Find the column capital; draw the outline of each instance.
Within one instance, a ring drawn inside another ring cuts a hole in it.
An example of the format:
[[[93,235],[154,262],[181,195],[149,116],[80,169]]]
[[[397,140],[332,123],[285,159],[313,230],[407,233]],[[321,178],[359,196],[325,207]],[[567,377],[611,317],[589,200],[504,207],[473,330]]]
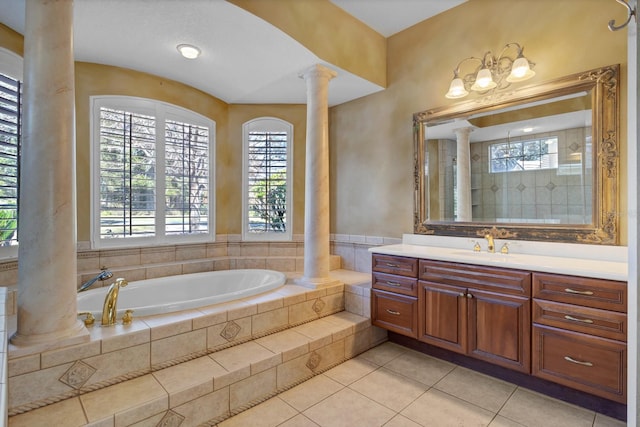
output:
[[[299,74],[299,77],[305,80],[316,78],[325,78],[327,81],[337,76],[337,72],[321,64],[316,64],[306,69]]]

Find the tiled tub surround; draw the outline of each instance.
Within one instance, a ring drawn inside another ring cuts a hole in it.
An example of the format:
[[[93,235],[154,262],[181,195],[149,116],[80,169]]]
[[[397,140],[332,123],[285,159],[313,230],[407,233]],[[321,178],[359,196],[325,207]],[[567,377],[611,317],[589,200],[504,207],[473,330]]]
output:
[[[368,302],[368,275],[337,269],[331,276],[347,284],[312,290],[290,284],[272,292],[237,301],[164,315],[135,318],[131,325],[105,328],[94,326],[90,328],[91,341],[83,344],[29,355],[28,349],[9,348],[8,374],[9,378],[8,408],[10,416],[63,400],[62,405],[70,398],[90,399],[89,395],[99,395],[105,387],[135,387],[154,377],[155,373],[171,367],[179,368],[182,363],[203,363],[234,346],[243,344],[250,354],[264,355],[269,353],[254,346],[260,343],[275,342],[282,347],[272,347],[268,358],[253,367],[238,369],[221,364],[212,376],[216,392],[225,387],[228,393],[242,387],[252,390],[259,387],[251,382],[271,381],[277,373],[278,389],[287,385],[289,376],[297,382],[303,379],[288,368],[312,374],[363,351],[386,338],[386,332],[371,327],[369,318],[343,311],[346,298],[356,310],[362,310]],[[345,322],[351,325],[345,329],[333,325]],[[304,366],[308,364],[320,363],[313,369]],[[159,400],[167,401],[166,395]]]

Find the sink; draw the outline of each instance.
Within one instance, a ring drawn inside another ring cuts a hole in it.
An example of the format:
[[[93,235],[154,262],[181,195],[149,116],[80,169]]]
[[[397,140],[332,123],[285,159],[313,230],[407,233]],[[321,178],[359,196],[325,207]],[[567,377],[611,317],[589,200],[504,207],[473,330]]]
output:
[[[454,250],[447,253],[456,258],[473,259],[478,261],[489,262],[504,262],[515,261],[515,257],[511,254],[504,254],[499,252],[493,253],[485,252],[475,252],[472,250]]]

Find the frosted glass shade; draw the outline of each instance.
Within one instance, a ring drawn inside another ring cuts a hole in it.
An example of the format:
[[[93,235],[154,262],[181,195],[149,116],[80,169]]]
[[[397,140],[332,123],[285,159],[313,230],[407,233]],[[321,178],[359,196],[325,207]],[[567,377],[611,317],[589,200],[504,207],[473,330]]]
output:
[[[453,99],[461,98],[469,94],[465,88],[462,79],[458,78],[454,78],[451,83],[449,90],[445,96],[446,98]]]
[[[524,57],[519,57],[514,61],[510,75],[506,78],[507,82],[518,82],[526,80],[534,76],[535,72],[531,69],[528,60]]]
[[[485,91],[496,87],[497,85],[493,80],[490,70],[486,68],[482,68],[478,73],[474,85],[470,88],[475,91]]]

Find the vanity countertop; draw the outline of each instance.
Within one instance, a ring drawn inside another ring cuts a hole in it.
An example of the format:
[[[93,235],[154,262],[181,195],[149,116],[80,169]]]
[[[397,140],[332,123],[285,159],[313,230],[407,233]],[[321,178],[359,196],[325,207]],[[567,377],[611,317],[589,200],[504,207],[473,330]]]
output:
[[[515,253],[503,254],[499,252],[489,253],[485,251],[475,252],[470,248],[418,245],[404,243],[400,244],[373,247],[368,250],[372,253],[419,258],[499,267],[596,278],[623,281],[627,281],[628,271],[627,261],[622,261],[587,258],[578,258],[565,256]]]

